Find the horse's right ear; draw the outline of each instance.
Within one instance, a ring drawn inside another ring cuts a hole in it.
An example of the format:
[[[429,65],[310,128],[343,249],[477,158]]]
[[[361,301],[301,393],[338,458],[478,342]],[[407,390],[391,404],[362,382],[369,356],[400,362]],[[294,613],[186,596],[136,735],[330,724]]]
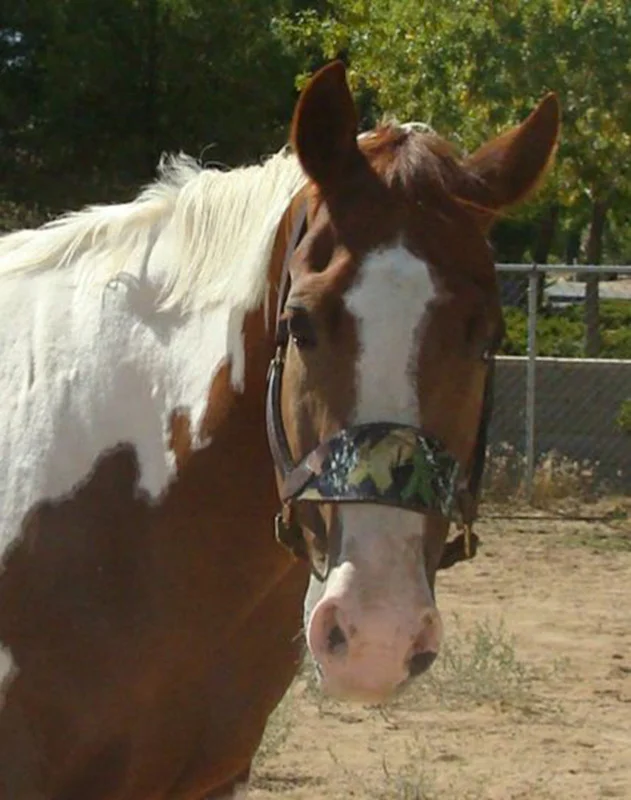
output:
[[[538,105],[525,121],[482,146],[465,161],[466,167],[484,183],[490,194],[490,205],[494,210],[518,204],[534,190],[545,174],[552,161],[557,147],[560,129],[560,106],[556,94],[550,92]]]
[[[313,76],[301,94],[294,113],[291,130],[291,143],[305,172],[317,184],[325,190],[339,179],[358,154],[357,137],[358,120],[356,109],[346,79],[346,69],[342,62],[335,61],[321,69]]]

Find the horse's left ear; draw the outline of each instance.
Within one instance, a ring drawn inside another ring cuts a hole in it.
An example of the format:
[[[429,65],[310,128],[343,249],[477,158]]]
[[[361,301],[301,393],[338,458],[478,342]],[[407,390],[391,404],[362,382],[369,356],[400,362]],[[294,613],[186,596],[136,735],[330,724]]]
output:
[[[466,159],[464,163],[468,170],[478,177],[484,185],[492,208],[497,209],[513,205],[523,200],[540,182],[552,161],[556,150],[560,128],[560,107],[556,94],[550,93],[544,98],[530,115],[521,124],[488,142]]]
[[[291,130],[291,142],[305,172],[320,186],[325,189],[341,179],[358,154],[357,137],[358,120],[356,109],[346,79],[346,70],[342,62],[335,61],[318,71],[303,90],[294,113]]]

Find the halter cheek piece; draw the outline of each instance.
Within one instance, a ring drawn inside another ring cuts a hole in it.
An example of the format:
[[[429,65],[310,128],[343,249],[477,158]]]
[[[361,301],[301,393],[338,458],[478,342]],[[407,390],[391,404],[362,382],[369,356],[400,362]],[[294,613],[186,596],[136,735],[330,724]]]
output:
[[[493,362],[491,357],[485,388],[482,413],[475,447],[473,468],[468,476],[463,475],[460,465],[437,440],[415,427],[386,422],[372,423],[345,428],[323,442],[296,463],[293,457],[287,439],[281,412],[281,389],[286,350],[289,340],[287,322],[282,316],[291,283],[289,264],[292,255],[306,228],[306,213],[303,208],[295,225],[285,256],[278,296],[276,319],[276,353],[270,364],[267,380],[266,421],[270,451],[281,479],[280,498],[284,507],[275,520],[276,539],[299,557],[308,558],[303,529],[293,518],[291,511],[295,503],[369,503],[393,506],[421,513],[434,512],[450,519],[456,517],[463,534],[446,545],[440,567],[445,568],[461,560],[474,557],[478,540],[471,528],[476,517],[481,478],[483,474],[488,426],[492,410]]]

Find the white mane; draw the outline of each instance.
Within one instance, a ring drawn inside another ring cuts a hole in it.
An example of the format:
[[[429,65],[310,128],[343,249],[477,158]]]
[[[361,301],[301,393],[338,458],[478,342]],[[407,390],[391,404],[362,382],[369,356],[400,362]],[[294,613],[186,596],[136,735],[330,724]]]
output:
[[[119,275],[140,273],[158,237],[163,231],[168,233],[168,274],[159,299],[162,308],[178,305],[186,311],[222,302],[235,306],[251,308],[261,302],[266,288],[267,269],[278,225],[291,200],[307,181],[297,159],[284,148],[263,164],[231,170],[203,169],[192,158],[182,155],[161,161],[158,180],[146,188],[134,201],[122,204],[95,206],[63,216],[34,230],[23,230],[0,237],[0,277],[52,269],[75,269],[81,279],[106,282]]]

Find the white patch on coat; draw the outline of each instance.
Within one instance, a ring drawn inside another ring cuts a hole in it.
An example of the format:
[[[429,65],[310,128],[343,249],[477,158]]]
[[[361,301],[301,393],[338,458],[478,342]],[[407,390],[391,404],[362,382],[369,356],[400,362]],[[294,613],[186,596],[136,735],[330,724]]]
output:
[[[37,229],[19,231],[0,238],[0,274],[22,274],[51,269],[69,269],[89,283],[104,283],[123,274],[144,272],[160,278],[154,303],[162,309],[177,307],[181,310],[194,311],[219,303],[251,309],[261,304],[266,287],[267,269],[278,225],[291,200],[305,184],[306,179],[296,157],[283,149],[262,164],[230,170],[203,169],[192,159],[184,155],[164,159],[159,166],[159,178],[130,203],[96,206],[61,217]],[[153,246],[159,236],[159,247]]]
[[[169,446],[171,417],[176,410],[188,415],[194,448],[205,445],[198,436],[214,377],[223,365],[230,364],[232,388],[243,392],[245,381],[244,316],[264,302],[271,251],[280,219],[305,180],[295,157],[279,153],[264,164],[227,173],[200,169],[190,160],[179,158],[164,167],[162,178],[131,203],[88,209],[32,231],[22,231],[0,238],[0,556],[17,535],[25,513],[37,502],[65,497],[90,475],[99,457],[121,444],[132,444],[138,457],[140,488],[157,500],[175,475],[175,457]]]
[[[11,679],[15,677],[17,673],[17,669],[14,663],[10,648],[0,645],[0,710],[4,703],[4,699],[9,686]]]
[[[180,408],[189,416],[194,445],[200,445],[196,435],[202,421],[214,375],[227,360],[232,364],[232,386],[242,390],[244,380],[242,328],[244,311],[223,306],[193,315],[147,312],[136,294],[142,291],[123,284],[103,289],[88,285],[79,286],[63,273],[50,272],[0,281],[0,361],[3,365],[0,380],[0,392],[4,400],[0,408],[0,464],[5,465],[0,480],[0,516],[2,520],[0,550],[15,537],[24,514],[35,502],[64,496],[88,476],[99,456],[126,442],[136,449],[140,473],[140,487],[157,500],[175,473],[175,459],[169,448],[171,413]]]

